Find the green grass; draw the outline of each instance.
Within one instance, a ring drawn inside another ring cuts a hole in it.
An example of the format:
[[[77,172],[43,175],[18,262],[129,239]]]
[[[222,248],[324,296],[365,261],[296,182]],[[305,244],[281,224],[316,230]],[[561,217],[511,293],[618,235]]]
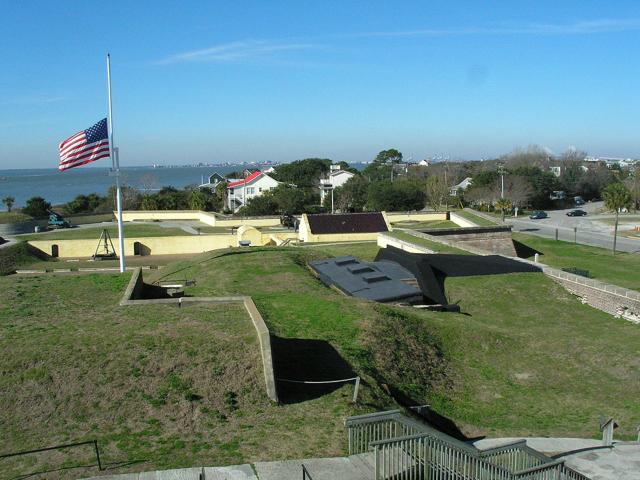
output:
[[[556,283],[537,273],[447,279],[447,297],[461,306],[462,313],[440,313],[376,304],[343,295],[325,286],[309,272],[307,261],[341,255],[372,259],[378,248],[372,243],[307,247],[239,249],[204,254],[146,274],[146,280],[196,279],[197,285],[186,290],[190,295],[251,295],[276,339],[327,341],[364,379],[360,407],[350,405],[351,385],[323,396],[280,406],[272,405],[265,396],[254,331],[243,311],[237,307],[204,305],[178,308],[156,306],[116,307],[129,276],[104,275],[19,277],[0,277],[0,392],[0,442],[6,452],[98,437],[106,462],[145,461],[119,471],[235,463],[281,458],[342,455],[345,450],[344,416],[397,406],[380,385],[385,384],[411,398],[414,404],[429,404],[469,435],[598,437],[597,418],[600,413],[615,416],[620,422],[617,438],[632,438],[640,414],[637,352],[640,336],[639,327],[583,305]],[[4,471],[25,473],[26,459],[3,465]],[[71,460],[61,454],[37,459],[37,465]],[[65,478],[86,476],[70,470]],[[324,372],[333,365],[320,363]]]
[[[32,265],[40,267],[47,264],[48,256],[39,250],[29,245],[25,242],[22,242],[0,249],[0,276],[11,274],[17,269]]]
[[[412,229],[416,230],[421,229],[438,229],[461,228],[457,224],[451,221],[447,220],[437,220],[435,221],[425,221],[421,222],[415,221],[407,221],[392,223],[393,228],[394,227]]]
[[[640,255],[633,253],[618,253],[614,256],[610,250],[548,239],[514,232],[513,238],[530,248],[541,253],[540,258],[541,262],[553,267],[560,268],[575,267],[589,271],[591,277],[609,283],[636,290],[640,290],[640,277],[637,273],[640,269]]]
[[[329,340],[359,373],[394,386],[418,403],[429,403],[440,413],[450,418],[469,435],[488,434],[498,436],[545,435],[597,437],[597,416],[604,411],[622,420],[619,435],[631,438],[640,413],[640,407],[635,400],[640,393],[636,353],[640,330],[634,325],[583,305],[556,283],[537,273],[450,279],[446,281],[448,298],[461,306],[462,314],[422,312],[413,309],[379,305],[343,296],[325,287],[307,273],[305,262],[311,258],[350,254],[368,259],[374,255],[367,246],[332,246],[330,251],[309,248],[252,251],[237,255],[213,255],[198,265],[186,264],[176,268],[176,277],[196,278],[198,282],[192,293],[200,295],[251,293],[273,332],[279,336]],[[155,275],[172,277],[170,270]]]
[[[27,241],[36,240],[86,239],[94,239],[98,240],[101,234],[102,230],[106,228],[110,235],[114,238],[118,236],[118,230],[116,225],[111,225],[106,227],[102,226],[98,227],[84,228],[61,229],[50,232],[43,233],[22,235],[18,236],[19,239]],[[125,236],[130,237],[145,237],[168,236],[187,236],[191,234],[179,228],[165,228],[158,225],[150,224],[124,224]]]
[[[0,442],[3,453],[87,440],[98,439],[103,460],[113,468],[117,463],[135,462],[111,473],[220,464],[232,464],[272,459],[344,454],[346,439],[342,418],[366,410],[349,402],[354,388],[347,384],[325,396],[279,407],[266,397],[261,360],[255,331],[244,309],[238,305],[143,306],[117,307],[118,302],[130,275],[105,275],[51,276],[0,278],[0,361],[3,373],[0,377]],[[2,479],[66,464],[91,463],[91,449],[68,450],[1,460]],[[96,468],[72,470],[50,474],[47,478],[77,478],[95,475]],[[372,397],[371,388],[363,384],[363,404],[385,406]]]
[[[30,216],[17,211],[10,212],[0,212],[0,224],[12,223],[31,220],[32,218]]]
[[[455,212],[455,213],[468,220],[474,223],[478,226],[495,226],[499,224],[499,218],[496,218],[496,221],[492,221],[480,216],[468,211],[464,210],[460,210]]]
[[[466,254],[470,254],[469,252],[437,242],[432,241],[424,238],[415,236],[405,232],[399,231],[388,232],[388,235],[412,243],[426,247],[438,253]]]

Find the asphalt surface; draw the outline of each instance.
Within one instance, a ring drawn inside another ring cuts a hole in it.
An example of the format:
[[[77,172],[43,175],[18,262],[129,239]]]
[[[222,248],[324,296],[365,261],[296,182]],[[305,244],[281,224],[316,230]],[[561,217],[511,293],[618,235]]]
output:
[[[545,219],[531,220],[528,216],[516,218],[507,218],[505,223],[513,225],[513,231],[536,235],[543,237],[561,240],[610,249],[613,245],[613,226],[602,223],[596,220],[614,218],[614,214],[604,215],[594,213],[602,209],[602,202],[593,202],[579,208],[586,211],[589,215],[582,217],[571,217],[566,215],[571,209],[551,211],[547,211],[549,217]],[[617,240],[616,251],[640,253],[640,240],[618,236]],[[619,221],[626,222],[625,216],[621,216]]]

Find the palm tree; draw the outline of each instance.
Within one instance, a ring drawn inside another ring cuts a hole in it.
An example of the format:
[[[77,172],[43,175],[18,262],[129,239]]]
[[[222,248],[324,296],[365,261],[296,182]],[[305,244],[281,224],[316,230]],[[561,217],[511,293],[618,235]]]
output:
[[[11,196],[8,196],[2,199],[3,204],[5,204],[7,208],[8,212],[12,212],[11,211],[13,204],[14,206],[15,198]]]
[[[613,253],[615,256],[618,225],[618,221],[619,213],[622,208],[629,208],[632,201],[631,194],[628,188],[620,183],[614,183],[609,185],[601,192],[604,200],[605,208],[611,211],[614,211],[616,215],[615,220],[613,249]]]
[[[501,211],[502,217],[502,222],[504,222],[506,212],[511,210],[513,206],[511,200],[505,198],[501,198],[494,203],[494,206],[496,210]]]

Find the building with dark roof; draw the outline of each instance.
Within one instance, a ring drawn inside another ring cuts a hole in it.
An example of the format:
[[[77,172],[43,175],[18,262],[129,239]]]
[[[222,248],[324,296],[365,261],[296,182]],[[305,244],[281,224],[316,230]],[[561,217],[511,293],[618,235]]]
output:
[[[301,219],[299,232],[301,241],[308,242],[341,241],[376,240],[378,233],[391,231],[388,221],[384,212],[373,212],[371,213],[331,214],[303,214]]]

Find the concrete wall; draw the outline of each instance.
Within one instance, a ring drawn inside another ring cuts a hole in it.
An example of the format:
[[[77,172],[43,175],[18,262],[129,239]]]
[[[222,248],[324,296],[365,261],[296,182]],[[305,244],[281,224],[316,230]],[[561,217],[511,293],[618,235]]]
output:
[[[450,212],[450,220],[455,223],[459,226],[462,227],[474,227],[478,226],[478,225],[471,221],[459,215],[454,212]]]
[[[216,220],[215,226],[227,227],[231,227],[244,225],[256,227],[261,227],[280,226],[280,217],[255,217],[233,218],[225,218],[217,217]]]
[[[246,225],[257,227],[272,226],[276,226],[280,225],[280,217],[255,217],[233,218],[223,217],[213,213],[195,210],[171,210],[145,211],[141,210],[139,211],[123,211],[123,221],[127,222],[132,221],[160,221],[183,220],[199,221],[210,226],[227,227]]]
[[[484,255],[489,254],[498,254],[513,257],[517,255],[515,249],[512,238],[510,227],[501,227],[475,227],[466,229],[452,230],[450,234],[432,234],[428,231],[416,232],[405,230],[407,233],[469,251],[473,253]]]
[[[436,252],[425,247],[390,236],[383,233],[379,233],[377,239],[377,243],[380,248],[385,248],[388,246],[392,246],[411,253],[422,253],[431,254]]]
[[[408,221],[424,222],[425,221],[441,221],[448,220],[448,212],[441,212],[439,213],[435,212],[431,213],[419,212],[386,212],[386,217],[388,222],[392,224],[394,223]]]
[[[261,315],[251,297],[245,296],[213,297],[184,297],[178,298],[144,299],[140,298],[144,285],[142,272],[141,268],[136,268],[120,302],[120,306],[137,306],[158,304],[177,305],[199,304],[203,303],[228,304],[242,304],[249,315],[257,334],[260,347],[267,396],[274,402],[278,402],[272,351],[270,339],[270,333]]]

